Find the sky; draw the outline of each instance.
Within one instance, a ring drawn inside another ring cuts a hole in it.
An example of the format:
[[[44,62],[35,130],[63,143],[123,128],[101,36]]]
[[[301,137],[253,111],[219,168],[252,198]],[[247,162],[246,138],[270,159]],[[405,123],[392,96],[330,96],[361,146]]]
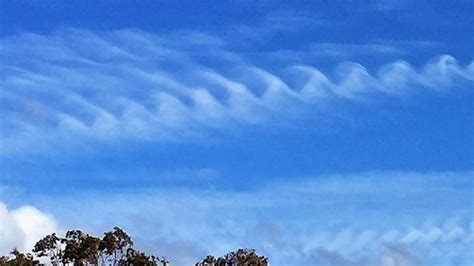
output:
[[[241,247],[250,247],[269,257],[272,266],[305,265],[378,265],[387,266],[422,265],[472,265],[474,244],[474,60],[474,3],[462,0],[283,1],[223,1],[25,0],[0,2],[0,253],[6,253],[14,247],[27,251],[45,234],[79,228],[97,235],[118,225],[134,237],[137,248],[168,258],[176,266],[193,265],[208,254],[221,255]]]

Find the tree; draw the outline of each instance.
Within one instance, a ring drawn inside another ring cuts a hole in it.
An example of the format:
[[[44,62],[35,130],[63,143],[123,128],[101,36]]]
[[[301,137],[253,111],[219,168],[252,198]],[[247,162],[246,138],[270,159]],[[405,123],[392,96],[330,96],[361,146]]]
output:
[[[48,257],[50,260],[53,266],[57,266],[60,262],[62,257],[61,243],[61,239],[55,234],[57,233],[53,233],[44,237],[44,238],[38,241],[35,245],[33,251],[39,257]]]
[[[25,253],[22,253],[16,249],[14,249],[10,254],[14,257],[12,258],[5,256],[1,256],[0,259],[0,265],[11,266],[26,266],[39,265],[39,261],[34,259],[33,255],[29,253],[23,254]]]
[[[10,259],[8,256],[0,256],[0,265],[9,265],[7,264]]]
[[[127,250],[133,246],[133,242],[131,238],[125,231],[118,227],[115,227],[113,231],[111,231],[104,233],[104,236],[100,242],[99,250],[100,250],[103,264],[107,262],[107,261],[112,262],[113,265],[117,265],[127,254]]]
[[[132,248],[128,248],[126,255],[119,263],[119,265],[128,266],[132,265],[149,266],[156,266],[158,265],[167,266],[169,262],[165,259],[159,259],[154,256],[150,256],[145,253],[139,251]]]
[[[61,241],[65,246],[64,250],[62,254],[62,263],[68,263],[72,262],[75,265],[81,265],[90,264],[97,265],[98,263],[100,239],[89,235],[85,233],[80,230],[71,230],[66,233],[65,238],[61,239]]]
[[[105,232],[102,239],[88,234],[80,230],[71,230],[67,232],[64,237],[60,237],[55,233],[45,236],[36,243],[33,250],[34,254],[20,252],[16,249],[12,251],[10,256],[0,256],[0,266],[29,266],[42,265],[33,256],[50,258],[50,263],[54,266],[64,265],[85,266],[89,265],[137,266],[169,266],[168,260],[147,254],[134,248],[132,238],[121,228],[116,227],[111,231]],[[269,266],[268,258],[258,255],[254,249],[240,249],[217,258],[211,255],[208,256],[194,265],[198,266]]]
[[[119,265],[125,265],[123,266],[134,265],[154,266],[157,265],[156,261],[153,259],[148,255],[142,252],[136,250],[132,248],[129,248],[126,253],[125,257],[120,260]]]
[[[133,248],[133,242],[130,236],[121,228],[115,227],[113,231],[105,232],[102,239],[96,237],[88,234],[80,230],[71,230],[65,233],[65,237],[61,238],[54,233],[45,237],[37,242],[33,250],[38,257],[48,257],[53,265],[73,265],[77,266],[90,265],[139,265],[150,266],[154,265],[167,266],[168,262],[167,260],[148,255]],[[10,264],[5,264],[4,261],[9,261],[7,257],[0,257],[0,265],[12,265]]]
[[[231,252],[223,257],[216,258],[210,255],[208,256],[200,262],[196,263],[196,266],[268,266],[268,258],[261,256],[257,255],[254,249],[238,249],[237,251]]]

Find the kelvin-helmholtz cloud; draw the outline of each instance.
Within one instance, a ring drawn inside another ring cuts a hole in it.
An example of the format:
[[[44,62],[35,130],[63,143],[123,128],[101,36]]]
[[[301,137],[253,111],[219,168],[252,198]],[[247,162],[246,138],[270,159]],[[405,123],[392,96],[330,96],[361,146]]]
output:
[[[3,37],[0,41],[0,156],[12,156],[33,153],[44,155],[57,149],[67,156],[79,149],[98,148],[94,144],[155,143],[211,141],[213,136],[239,133],[251,128],[305,127],[313,129],[318,127],[318,117],[336,116],[341,106],[373,105],[431,95],[455,94],[472,87],[474,79],[474,62],[459,62],[452,56],[443,54],[416,65],[400,59],[376,66],[343,60],[332,67],[321,67],[314,61],[296,60],[273,65],[265,61],[265,55],[287,57],[288,51],[274,51],[253,56],[232,47],[226,40],[200,32],[172,32],[165,35],[133,30],[98,32],[73,29],[43,35],[27,33]],[[273,265],[434,265],[462,265],[472,260],[474,223],[472,219],[472,172],[396,172],[378,171],[354,174],[320,176],[304,178],[292,177],[280,182],[269,182],[251,189],[236,189],[248,176],[237,173],[239,183],[229,189],[205,189],[201,186],[183,188],[150,186],[149,180],[161,177],[150,171],[146,179],[141,180],[137,172],[127,176],[118,173],[117,179],[130,178],[131,190],[116,191],[105,185],[93,191],[81,191],[82,182],[94,183],[81,170],[91,167],[79,161],[78,181],[71,181],[71,189],[59,192],[38,187],[27,197],[50,213],[54,213],[55,218],[30,206],[9,209],[0,202],[0,253],[7,253],[12,247],[29,250],[37,239],[58,229],[57,220],[61,228],[81,228],[98,235],[116,225],[125,228],[134,237],[138,248],[169,257],[177,265],[190,265],[209,253],[222,254],[243,246],[253,247],[270,257]],[[370,49],[370,53],[396,53],[397,49],[378,45],[344,46],[346,54],[358,48]],[[299,55],[340,50],[342,45],[328,43],[323,45],[312,44],[309,51],[298,51]],[[52,183],[63,178],[58,162],[44,179]],[[188,178],[192,173],[178,171],[169,178]],[[201,174],[218,178],[218,172],[211,170]],[[28,178],[36,178],[34,171]]]
[[[343,62],[333,70],[319,69],[317,65],[308,65],[297,62],[277,69],[264,67],[246,56],[227,48],[225,41],[203,33],[185,32],[166,37],[133,30],[106,32],[95,32],[80,30],[67,30],[49,35],[25,34],[4,37],[0,41],[2,59],[0,75],[1,99],[0,111],[2,116],[0,142],[6,153],[47,150],[53,147],[66,147],[82,141],[107,142],[126,139],[165,142],[198,139],[209,134],[237,130],[243,127],[282,124],[306,116],[321,115],[335,110],[321,110],[331,102],[348,101],[360,104],[383,97],[393,98],[432,93],[445,93],[474,80],[474,63],[460,65],[452,56],[442,55],[416,67],[405,61],[389,62],[372,71],[360,64],[353,62]]]

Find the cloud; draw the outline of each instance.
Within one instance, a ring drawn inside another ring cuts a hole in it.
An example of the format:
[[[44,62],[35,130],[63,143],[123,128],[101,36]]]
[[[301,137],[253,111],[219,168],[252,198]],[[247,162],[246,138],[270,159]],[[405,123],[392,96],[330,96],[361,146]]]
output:
[[[351,175],[334,175],[287,179],[283,182],[271,182],[267,185],[239,191],[196,188],[159,188],[128,191],[112,190],[108,192],[101,191],[75,192],[64,195],[31,195],[38,204],[52,213],[68,228],[81,228],[98,235],[116,225],[125,228],[136,240],[137,247],[159,255],[165,255],[180,265],[187,265],[210,253],[219,255],[240,247],[251,247],[270,257],[273,265],[406,265],[411,261],[415,265],[462,265],[473,259],[470,251],[474,244],[474,222],[470,213],[473,193],[472,172],[417,173],[413,172],[371,172]],[[319,260],[322,264],[307,263]]]
[[[214,133],[229,132],[248,126],[261,126],[274,125],[280,121],[290,121],[317,110],[322,103],[346,100],[358,102],[385,97],[400,97],[428,92],[436,93],[474,82],[472,64],[463,67],[451,56],[443,55],[428,62],[421,69],[402,60],[382,66],[374,73],[364,66],[353,62],[341,63],[334,72],[324,72],[316,67],[295,62],[286,69],[270,70],[226,48],[226,42],[216,37],[197,32],[184,32],[172,34],[168,37],[132,30],[99,32],[71,29],[49,35],[27,34],[4,37],[0,40],[2,56],[0,111],[2,117],[0,142],[5,153],[44,151],[57,147],[78,148],[89,142],[103,143],[126,140],[141,140],[163,142],[199,140]],[[375,50],[387,49],[381,46],[370,46]],[[344,49],[354,49],[345,44]]]
[[[327,56],[343,58],[351,58],[360,55],[378,55],[383,54],[396,55],[400,56],[407,52],[403,49],[388,43],[379,42],[381,43],[363,44],[354,44],[332,43],[315,43],[311,44],[309,50],[313,51],[316,56]]]
[[[271,12],[261,17],[258,21],[251,24],[241,24],[231,29],[233,34],[252,43],[263,43],[273,36],[280,34],[286,34],[297,33],[302,29],[311,29],[334,26],[334,25],[341,24],[339,22],[331,21],[321,17],[316,17],[314,13],[289,11],[278,11],[276,12]]]
[[[319,249],[306,258],[305,265],[309,265],[344,266],[420,266],[425,264],[419,256],[413,253],[410,249],[403,245],[382,245],[378,251],[369,258],[357,259],[348,258],[337,252],[333,252],[323,249]]]
[[[17,248],[22,251],[30,252],[36,242],[44,236],[53,232],[58,232],[58,225],[54,218],[49,214],[44,213],[32,206],[23,206],[9,211],[4,203],[0,202],[0,254],[7,254],[15,248]]]

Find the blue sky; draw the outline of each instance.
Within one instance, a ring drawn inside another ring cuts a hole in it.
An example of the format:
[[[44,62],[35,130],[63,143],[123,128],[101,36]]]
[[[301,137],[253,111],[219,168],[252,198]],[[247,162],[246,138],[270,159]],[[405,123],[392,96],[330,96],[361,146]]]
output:
[[[244,1],[42,1],[0,1],[0,230],[6,240],[0,240],[0,252],[16,246],[27,249],[35,237],[49,230],[79,227],[98,234],[118,224],[136,237],[138,246],[150,252],[166,255],[177,265],[189,265],[210,252],[218,255],[242,246],[251,246],[270,257],[273,265],[470,265],[474,259],[468,252],[474,246],[473,189],[474,135],[473,4],[469,1]]]

